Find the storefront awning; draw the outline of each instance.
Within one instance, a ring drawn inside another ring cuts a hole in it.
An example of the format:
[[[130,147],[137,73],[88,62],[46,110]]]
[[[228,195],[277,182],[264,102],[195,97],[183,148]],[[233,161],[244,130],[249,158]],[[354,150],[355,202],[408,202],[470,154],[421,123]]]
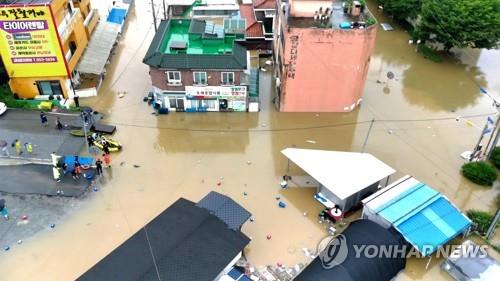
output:
[[[100,22],[97,26],[85,51],[77,67],[77,71],[81,73],[88,73],[98,75],[102,74],[104,70],[107,61],[120,30],[121,26],[117,24],[105,22]]]

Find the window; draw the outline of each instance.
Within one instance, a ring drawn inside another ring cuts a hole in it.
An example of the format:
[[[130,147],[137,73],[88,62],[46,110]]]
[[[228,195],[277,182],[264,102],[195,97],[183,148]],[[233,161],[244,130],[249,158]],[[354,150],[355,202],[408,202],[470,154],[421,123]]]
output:
[[[199,85],[206,85],[207,83],[207,76],[206,72],[193,72],[194,82],[194,84]]]
[[[265,17],[268,18],[274,18],[275,14],[275,11],[273,10],[267,10],[263,11],[265,12]]]
[[[181,75],[180,71],[168,71],[167,74],[167,81],[169,85],[180,85],[182,84],[181,79]]]
[[[221,84],[224,85],[234,85],[234,72],[222,72],[221,75]]]
[[[69,48],[71,52],[71,54],[74,54],[75,53],[77,49],[77,45],[75,41],[70,41],[69,44]]]
[[[61,86],[59,81],[57,80],[53,80],[55,81],[37,81],[37,85],[39,92],[40,95],[61,95],[63,94]]]

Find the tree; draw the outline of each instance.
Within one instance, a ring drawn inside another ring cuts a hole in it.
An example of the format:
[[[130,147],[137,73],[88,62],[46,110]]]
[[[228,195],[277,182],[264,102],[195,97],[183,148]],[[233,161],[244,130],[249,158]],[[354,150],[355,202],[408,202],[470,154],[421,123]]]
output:
[[[422,2],[421,0],[377,0],[378,4],[382,6],[386,12],[390,14],[396,19],[401,21],[409,19],[416,19],[419,13],[421,8]]]
[[[423,0],[419,21],[417,25],[417,31],[423,39],[443,44],[446,51],[448,51],[453,47],[464,48],[468,47],[492,49],[498,46],[500,39],[500,0]]]

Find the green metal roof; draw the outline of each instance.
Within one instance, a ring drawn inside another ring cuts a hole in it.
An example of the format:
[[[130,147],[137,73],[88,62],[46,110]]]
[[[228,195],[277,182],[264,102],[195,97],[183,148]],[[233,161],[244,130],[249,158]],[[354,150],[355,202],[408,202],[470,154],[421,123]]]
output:
[[[233,35],[227,35],[222,38],[205,36],[206,23],[198,20],[169,20],[161,22],[157,31],[143,60],[144,63],[152,67],[166,69],[247,69],[247,57],[246,48],[234,41],[236,37]],[[171,42],[186,42],[188,47],[184,50],[170,49]]]

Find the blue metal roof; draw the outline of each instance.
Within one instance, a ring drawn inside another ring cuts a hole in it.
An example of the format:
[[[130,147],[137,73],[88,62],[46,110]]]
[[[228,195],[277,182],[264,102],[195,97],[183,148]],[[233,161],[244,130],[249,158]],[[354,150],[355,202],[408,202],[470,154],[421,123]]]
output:
[[[433,253],[441,246],[461,233],[470,226],[470,221],[442,195],[435,190],[424,184],[420,183],[394,198],[377,209],[377,213],[392,224],[405,238],[409,242],[414,246],[425,256]]]
[[[400,194],[386,203],[380,206],[376,211],[382,215],[385,219],[392,223],[396,223],[404,218],[404,217],[417,211],[419,211],[419,207],[424,207],[429,203],[436,199],[440,196],[439,192],[422,183],[419,183],[406,191],[406,192]]]
[[[251,281],[251,279],[249,278],[241,272],[235,268],[234,267],[226,274],[234,280],[239,281]]]

